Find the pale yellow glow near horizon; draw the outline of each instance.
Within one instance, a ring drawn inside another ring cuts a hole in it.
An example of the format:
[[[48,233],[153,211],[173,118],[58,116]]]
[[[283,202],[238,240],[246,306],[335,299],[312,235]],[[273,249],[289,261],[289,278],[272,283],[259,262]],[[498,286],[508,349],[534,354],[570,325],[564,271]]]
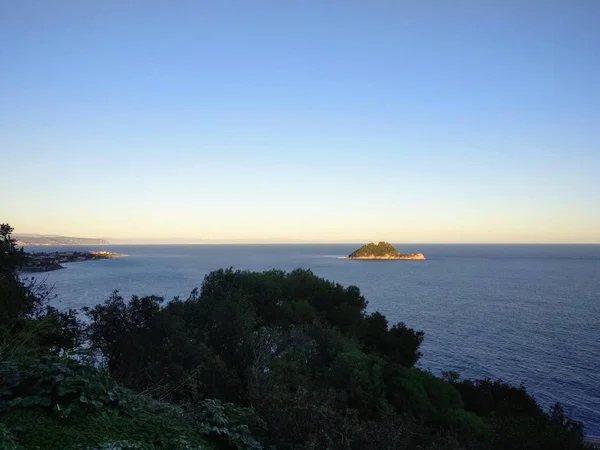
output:
[[[290,220],[275,219],[271,221],[249,220],[242,224],[237,220],[228,219],[220,224],[212,219],[195,224],[184,221],[148,218],[95,221],[79,220],[67,221],[53,217],[42,221],[16,220],[8,221],[15,229],[15,234],[24,233],[48,234],[79,237],[102,238],[117,240],[154,240],[167,242],[174,239],[185,241],[205,240],[233,241],[237,240],[279,242],[370,242],[376,240],[409,243],[600,243],[600,225],[592,221],[555,220],[535,225],[525,220],[516,220],[500,222],[496,219],[473,219],[464,223],[454,220],[436,223],[430,220],[421,222],[415,218],[399,220],[381,225],[364,220],[343,224],[326,222],[318,223],[305,220],[292,224]]]

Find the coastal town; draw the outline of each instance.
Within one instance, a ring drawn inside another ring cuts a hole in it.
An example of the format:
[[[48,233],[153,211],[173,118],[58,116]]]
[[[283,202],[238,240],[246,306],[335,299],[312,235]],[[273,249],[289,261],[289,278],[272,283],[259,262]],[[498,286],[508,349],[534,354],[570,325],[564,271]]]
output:
[[[46,272],[65,268],[62,264],[67,263],[123,257],[123,255],[116,253],[105,251],[58,251],[56,252],[41,252],[29,253],[27,261],[21,270],[24,272]]]

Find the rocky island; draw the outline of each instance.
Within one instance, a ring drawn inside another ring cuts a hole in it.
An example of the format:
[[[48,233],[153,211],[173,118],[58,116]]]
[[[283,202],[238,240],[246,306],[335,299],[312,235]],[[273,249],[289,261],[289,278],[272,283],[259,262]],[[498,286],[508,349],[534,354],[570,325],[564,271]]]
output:
[[[397,249],[387,242],[379,241],[381,242],[376,242],[370,243],[359,248],[348,256],[349,259],[382,260],[425,260],[423,253],[404,254],[400,253]]]
[[[63,269],[62,263],[66,263],[93,260],[114,258],[124,256],[119,254],[106,251],[86,251],[82,252],[76,251],[67,251],[63,252],[43,252],[29,253],[27,261],[20,271],[25,272],[44,272]]]

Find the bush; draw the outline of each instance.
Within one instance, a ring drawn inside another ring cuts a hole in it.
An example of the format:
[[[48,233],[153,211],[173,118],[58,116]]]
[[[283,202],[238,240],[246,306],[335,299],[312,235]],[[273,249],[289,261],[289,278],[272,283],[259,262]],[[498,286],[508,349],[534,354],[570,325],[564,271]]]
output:
[[[0,423],[0,450],[23,450],[23,448],[15,437],[4,423]]]
[[[248,424],[252,424],[255,428],[257,427],[264,428],[264,424],[255,414],[254,410],[247,408],[240,408],[232,404],[223,403],[218,400],[212,399],[201,402],[192,412],[188,414],[187,422],[199,433],[206,436],[210,442],[222,444],[226,443],[238,449],[263,449],[262,445],[253,435]]]
[[[198,449],[207,443],[196,439],[187,437],[186,433],[194,433],[183,425],[181,421],[169,416],[141,414],[135,417],[130,417],[108,412],[92,413],[81,416],[73,416],[66,419],[50,415],[39,409],[24,409],[11,412],[7,417],[6,422],[25,448],[36,448],[52,450],[100,448],[110,448],[109,442],[124,444],[136,445],[141,448],[182,450],[186,448],[185,443],[193,442]]]
[[[379,411],[385,407],[385,382],[383,377],[384,363],[379,357],[365,354],[357,350],[348,352],[340,353],[333,362],[330,368],[331,384],[342,392],[349,407],[357,410],[363,417],[376,417]]]
[[[84,364],[68,356],[63,357],[45,356],[40,359],[26,358],[18,360],[0,360],[0,411],[6,411],[16,408],[40,407],[63,419],[73,414],[80,414],[88,410],[100,411],[109,408],[125,413],[133,413],[138,403],[136,394],[118,385],[111,377],[92,366]]]

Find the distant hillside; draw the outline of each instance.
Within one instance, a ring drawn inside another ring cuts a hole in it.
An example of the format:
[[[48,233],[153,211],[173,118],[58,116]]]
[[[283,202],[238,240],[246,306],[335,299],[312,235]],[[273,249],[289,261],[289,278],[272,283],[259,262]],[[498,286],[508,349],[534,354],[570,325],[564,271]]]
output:
[[[106,239],[70,237],[50,235],[28,234],[24,234],[22,235],[15,235],[14,237],[17,241],[17,245],[21,246],[28,245],[47,245],[51,246],[70,245],[99,245],[110,243]]]

